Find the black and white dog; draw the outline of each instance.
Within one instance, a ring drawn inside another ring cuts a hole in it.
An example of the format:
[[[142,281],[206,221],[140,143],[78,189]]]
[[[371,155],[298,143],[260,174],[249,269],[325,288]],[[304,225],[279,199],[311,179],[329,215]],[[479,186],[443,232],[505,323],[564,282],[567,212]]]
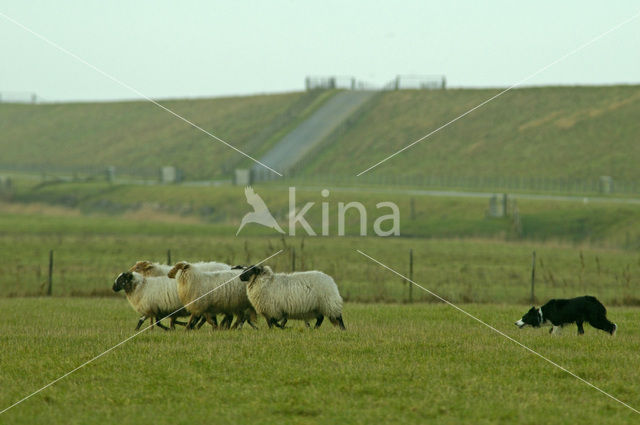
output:
[[[578,334],[584,334],[583,322],[587,322],[595,328],[600,329],[614,335],[617,329],[617,325],[609,321],[606,316],[606,308],[594,296],[583,296],[570,299],[552,299],[540,308],[533,307],[519,320],[514,324],[521,328],[527,325],[538,327],[550,321],[553,326],[549,333],[554,333],[565,324],[576,323],[578,328]]]

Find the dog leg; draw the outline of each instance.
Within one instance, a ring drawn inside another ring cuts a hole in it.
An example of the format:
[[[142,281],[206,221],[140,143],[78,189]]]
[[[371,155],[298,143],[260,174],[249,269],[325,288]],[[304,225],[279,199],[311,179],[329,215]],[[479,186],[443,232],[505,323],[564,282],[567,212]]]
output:
[[[614,323],[610,322],[605,316],[597,316],[588,320],[589,324],[595,328],[599,329],[614,335],[615,331],[616,331],[617,327]]]

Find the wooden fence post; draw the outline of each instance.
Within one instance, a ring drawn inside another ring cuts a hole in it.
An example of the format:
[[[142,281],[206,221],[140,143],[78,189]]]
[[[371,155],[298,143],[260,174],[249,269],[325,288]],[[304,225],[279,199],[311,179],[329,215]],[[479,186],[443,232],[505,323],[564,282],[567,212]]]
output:
[[[49,263],[48,282],[47,295],[50,296],[52,295],[52,284],[53,264],[53,250],[50,250],[49,255]]]
[[[167,265],[172,265],[171,258],[171,251],[169,248],[167,251]]]
[[[291,271],[294,272],[295,272],[295,259],[296,261],[295,252],[295,248],[293,247],[292,246],[291,264]]]
[[[413,222],[415,219],[415,198],[411,197],[413,198],[410,198],[410,218]]]
[[[535,251],[533,251],[532,258],[532,262],[531,283],[531,304],[534,305],[535,299],[534,284],[535,286],[535,273],[536,255]]]
[[[413,282],[412,284],[413,278],[413,251],[414,250],[410,249],[409,256],[409,279],[412,280],[409,283],[409,302],[412,303],[412,294]]]

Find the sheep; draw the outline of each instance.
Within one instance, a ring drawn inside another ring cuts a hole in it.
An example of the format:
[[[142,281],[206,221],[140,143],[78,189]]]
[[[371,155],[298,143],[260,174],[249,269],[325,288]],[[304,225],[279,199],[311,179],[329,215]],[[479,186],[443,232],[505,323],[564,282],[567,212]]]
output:
[[[138,261],[135,265],[131,267],[129,271],[133,272],[137,272],[146,276],[167,276],[168,272],[174,267],[171,265],[165,265],[148,261]],[[192,264],[203,271],[211,271],[230,270],[231,266],[223,263],[215,262],[200,262]]]
[[[269,266],[253,266],[244,270],[239,279],[247,283],[247,295],[256,312],[264,316],[270,328],[274,325],[283,329],[288,319],[306,320],[316,318],[315,329],[321,325],[325,316],[336,326],[345,331],[345,327],[342,318],[342,309],[343,301],[334,280],[323,272],[316,271],[298,272],[289,274],[281,273],[274,273]],[[281,319],[283,323],[278,323]]]
[[[132,272],[137,272],[145,276],[167,276],[169,271],[174,267],[171,265],[165,265],[144,260],[142,261],[138,261],[128,270]],[[206,271],[228,270],[232,267],[226,264],[212,261],[213,262],[199,262],[193,264],[201,270]],[[228,327],[233,319],[233,316],[226,316],[221,323],[221,327]],[[203,317],[197,326],[198,330],[204,323],[205,321]],[[176,324],[185,325],[186,323],[177,321]],[[243,266],[235,266],[236,268]],[[193,325],[195,328],[195,323]]]
[[[233,328],[241,328],[245,321],[255,328],[256,315],[248,299],[244,283],[237,279],[243,271],[238,269],[210,272],[203,271],[191,264],[184,262],[178,262],[168,274],[170,278],[176,278],[179,298],[191,315],[186,329],[190,329],[198,316],[204,316],[214,329],[218,327],[214,316],[219,313],[229,315],[235,314],[237,318]]]
[[[138,330],[147,317],[151,318],[152,327],[155,322],[161,329],[168,330],[168,328],[160,323],[160,320],[170,315],[171,324],[170,325],[171,329],[175,329],[176,319],[188,315],[181,302],[178,293],[176,281],[165,276],[149,277],[144,276],[140,273],[127,271],[119,275],[116,279],[112,288],[114,292],[118,292],[124,289],[128,300],[131,305],[138,313],[142,315],[135,329]]]

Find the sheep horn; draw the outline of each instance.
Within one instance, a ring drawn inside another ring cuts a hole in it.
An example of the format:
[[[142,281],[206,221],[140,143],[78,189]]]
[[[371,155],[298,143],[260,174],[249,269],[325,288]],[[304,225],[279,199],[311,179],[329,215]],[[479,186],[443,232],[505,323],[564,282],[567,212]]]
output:
[[[182,270],[188,267],[188,263],[184,262],[179,262],[169,271],[168,276],[170,278],[175,278],[176,275],[179,270]]]

